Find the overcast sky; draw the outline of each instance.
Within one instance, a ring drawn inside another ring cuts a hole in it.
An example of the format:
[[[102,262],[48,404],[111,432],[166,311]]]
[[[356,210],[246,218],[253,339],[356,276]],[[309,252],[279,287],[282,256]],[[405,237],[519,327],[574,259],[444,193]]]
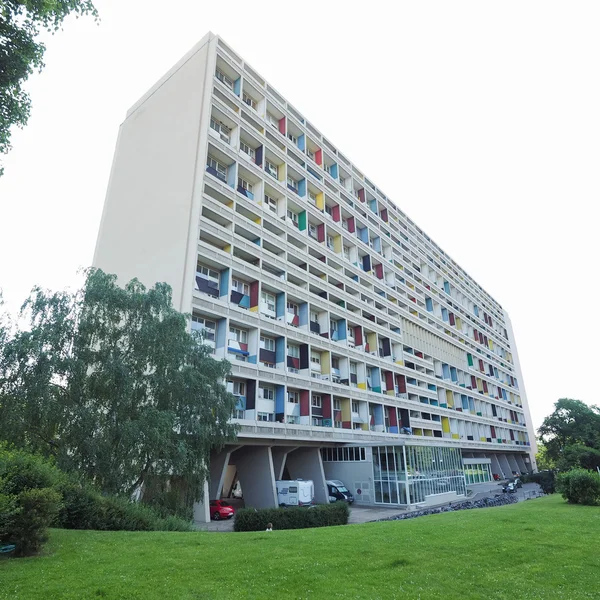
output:
[[[68,19],[64,31],[47,39],[46,68],[27,83],[34,106],[28,127],[13,134],[14,149],[5,159],[5,175],[0,180],[0,285],[12,310],[18,306],[35,283],[55,289],[78,285],[77,269],[91,264],[118,128],[128,108],[209,30],[219,34],[510,312],[535,427],[563,396],[599,403],[591,375],[599,371],[598,279],[600,196],[600,2],[506,1],[328,2],[206,2],[202,0],[95,0],[102,19],[98,26],[90,19]]]

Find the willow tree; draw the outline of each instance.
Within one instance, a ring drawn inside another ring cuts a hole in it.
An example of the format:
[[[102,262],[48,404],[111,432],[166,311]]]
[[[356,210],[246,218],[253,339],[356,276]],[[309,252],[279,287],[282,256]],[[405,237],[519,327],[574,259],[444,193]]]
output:
[[[45,46],[39,39],[41,30],[56,31],[60,28],[65,18],[70,14],[83,15],[90,15],[97,19],[98,14],[91,0],[0,0],[0,155],[10,150],[10,130],[13,125],[20,127],[25,126],[29,117],[31,104],[30,97],[22,85],[34,71],[41,71],[44,65],[43,60]],[[4,171],[0,162],[0,177]]]
[[[0,437],[22,447],[54,456],[60,467],[84,474],[106,492],[130,494],[151,482],[172,480],[194,482],[194,491],[187,500],[195,499],[200,490],[196,484],[206,478],[210,452],[235,437],[235,426],[230,423],[236,400],[223,385],[230,371],[229,362],[213,360],[208,348],[194,335],[189,333],[187,317],[172,308],[170,286],[160,283],[148,290],[136,279],[121,289],[114,276],[92,269],[86,272],[85,286],[77,292],[48,293],[36,287],[21,310],[22,328],[8,335],[0,351]]]

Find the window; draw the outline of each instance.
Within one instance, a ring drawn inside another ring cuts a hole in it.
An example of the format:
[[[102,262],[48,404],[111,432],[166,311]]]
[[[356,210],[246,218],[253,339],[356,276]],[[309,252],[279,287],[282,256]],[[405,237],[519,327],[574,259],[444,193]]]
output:
[[[356,375],[357,373],[357,363],[353,362],[350,362],[350,373]]]
[[[352,412],[358,414],[359,412],[359,402],[355,400],[352,400]]]
[[[313,394],[312,397],[311,402],[311,406],[317,408],[322,408],[322,396],[318,394]]]
[[[233,82],[230,77],[229,77],[222,71],[218,68],[216,68],[216,70],[215,75],[217,79],[233,90]]]
[[[273,422],[274,420],[274,415],[271,413],[258,412],[257,415],[257,421],[268,422]]]
[[[270,125],[277,129],[279,129],[279,119],[272,115],[271,113],[267,112],[266,120],[268,121]]]
[[[313,161],[315,157],[315,153],[309,149],[307,147],[306,152],[306,153]]]
[[[275,351],[275,339],[262,336],[260,338],[260,348],[263,349],[270,351]]]
[[[299,417],[294,415],[288,415],[286,419],[287,423],[290,424],[299,424]]]
[[[232,382],[232,393],[237,396],[245,396],[245,382],[235,381]]]
[[[252,184],[240,177],[238,177],[238,188],[241,188],[251,193],[252,193],[253,188]]]
[[[339,411],[341,410],[341,400],[339,399],[334,399],[333,402],[333,409]]]
[[[354,329],[353,327],[349,325],[347,328],[347,338],[350,340],[354,340]]]
[[[310,318],[311,322],[318,322],[318,313],[314,311],[311,311],[310,314]]]
[[[329,462],[354,461],[366,461],[366,452],[365,448],[353,447],[349,448],[323,448],[321,451],[323,461]]]
[[[237,341],[239,343],[247,343],[247,331],[231,326],[230,327],[230,339]]]
[[[287,211],[287,215],[288,219],[290,219],[295,226],[298,227],[298,214],[289,209]]]
[[[267,160],[265,162],[265,168],[268,173],[272,176],[277,179],[278,177],[278,166],[271,162]]]
[[[266,400],[274,400],[275,395],[274,390],[274,388],[268,387],[259,387],[259,396]]]
[[[213,130],[217,132],[221,138],[228,143],[230,142],[230,128],[225,125],[213,117],[211,117],[210,126]]]
[[[350,248],[347,246],[343,246],[343,256],[346,260],[350,260]]]
[[[248,155],[254,160],[255,158],[255,151],[252,147],[248,146],[245,142],[241,141],[240,142],[240,150]]]
[[[310,237],[317,238],[317,229],[316,225],[312,224],[309,223],[308,228],[308,233]]]
[[[333,209],[331,206],[326,204],[325,207],[325,213],[331,217],[332,217]],[[309,195],[310,197],[310,192]]]
[[[332,357],[331,361],[331,365],[333,369],[335,369],[339,370],[339,358],[335,357]]]
[[[296,304],[291,302],[287,302],[287,312],[294,315],[298,315],[298,305]]]
[[[340,175],[339,177],[339,181],[341,185],[345,187],[346,179]]]
[[[290,133],[288,133],[287,136],[296,146],[298,141],[296,136]]]
[[[208,154],[207,161],[207,167],[214,170],[217,173],[211,173],[216,176],[221,180],[226,181],[227,173],[227,167],[209,155]]]
[[[197,275],[202,276],[208,279],[219,282],[219,272],[210,268],[205,266],[198,262],[196,270]]]
[[[299,392],[295,391],[288,391],[287,394],[289,403],[298,404],[299,402]]]
[[[315,352],[311,352],[311,362],[312,364],[320,366],[321,362],[321,358],[320,353]]]
[[[297,193],[298,191],[298,183],[293,177],[289,176],[287,178],[287,183],[288,187]]]
[[[233,280],[232,278],[232,290],[241,293],[245,295],[249,295],[249,284],[245,282],[238,280],[234,278]]]
[[[333,250],[334,246],[334,243],[333,236],[328,235],[327,238],[327,244],[328,248]]]
[[[215,341],[216,326],[216,322],[199,316],[193,315],[192,318],[192,329],[202,332],[205,340]]]
[[[310,202],[314,204],[316,204],[317,197],[316,194],[309,190],[308,193],[308,197]]]
[[[318,426],[318,427],[322,426],[323,420],[321,416],[313,416],[312,419],[312,426]]]
[[[250,96],[245,92],[243,92],[242,98],[245,103],[249,106],[255,110],[256,110],[256,101]]]
[[[299,358],[299,346],[293,345],[289,345],[288,343],[287,348],[287,355],[294,358]]]
[[[275,312],[275,297],[274,295],[264,291],[262,292],[261,293],[261,302],[266,305],[266,309],[271,312]]]
[[[342,225],[343,229],[348,230],[348,219],[344,218],[342,220]]]
[[[233,418],[238,419],[245,419],[245,411],[236,409],[237,410],[234,410]]]
[[[264,198],[265,202],[265,203],[272,212],[277,213],[277,200],[265,194]]]
[[[324,165],[324,169],[327,173],[331,174],[331,166],[326,164]]]

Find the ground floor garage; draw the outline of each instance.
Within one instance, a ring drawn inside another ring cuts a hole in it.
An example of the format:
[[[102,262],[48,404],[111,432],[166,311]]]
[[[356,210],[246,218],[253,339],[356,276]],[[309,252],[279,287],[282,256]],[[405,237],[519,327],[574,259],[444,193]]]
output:
[[[327,480],[340,480],[353,493],[356,505],[373,506],[397,506],[407,508],[419,507],[457,500],[465,497],[469,486],[490,482],[531,471],[529,457],[524,453],[468,451],[455,447],[403,443],[394,445],[332,445],[299,443],[293,444],[276,443],[268,444],[256,442],[228,446],[211,457],[210,478],[205,487],[202,501],[195,507],[195,521],[204,522],[209,520],[209,500],[224,498],[235,498],[236,504],[261,508],[278,507],[276,481],[284,479],[301,479],[313,481],[315,503],[329,502]]]

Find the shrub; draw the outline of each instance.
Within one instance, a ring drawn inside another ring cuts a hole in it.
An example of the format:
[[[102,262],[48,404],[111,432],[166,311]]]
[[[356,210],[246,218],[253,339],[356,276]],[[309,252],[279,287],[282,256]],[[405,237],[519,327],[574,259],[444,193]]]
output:
[[[15,556],[23,556],[38,553],[47,538],[47,530],[54,522],[61,507],[62,495],[54,488],[64,475],[47,461],[40,457],[23,452],[0,447],[0,542],[15,544]]]
[[[345,501],[327,505],[318,505],[310,508],[300,507],[278,508],[257,510],[252,508],[247,508],[238,510],[235,517],[234,530],[239,532],[244,531],[265,531],[268,523],[272,523],[275,530],[284,529],[297,529],[338,525],[346,525],[349,517],[349,508]]]
[[[542,471],[540,472],[526,475],[521,478],[524,483],[538,483],[545,494],[550,494],[555,493],[555,475],[553,471]]]
[[[595,505],[600,503],[600,474],[582,469],[573,469],[567,472],[559,474],[557,478],[557,488],[565,500],[574,504]]]
[[[190,522],[174,516],[163,517],[154,509],[143,504],[132,502],[124,498],[109,496],[104,496],[87,484],[72,480],[63,484],[60,489],[63,495],[64,503],[59,516],[59,526],[68,529],[89,529],[113,531],[121,530],[134,531],[149,531],[154,530],[177,531],[190,531],[194,528]]]

